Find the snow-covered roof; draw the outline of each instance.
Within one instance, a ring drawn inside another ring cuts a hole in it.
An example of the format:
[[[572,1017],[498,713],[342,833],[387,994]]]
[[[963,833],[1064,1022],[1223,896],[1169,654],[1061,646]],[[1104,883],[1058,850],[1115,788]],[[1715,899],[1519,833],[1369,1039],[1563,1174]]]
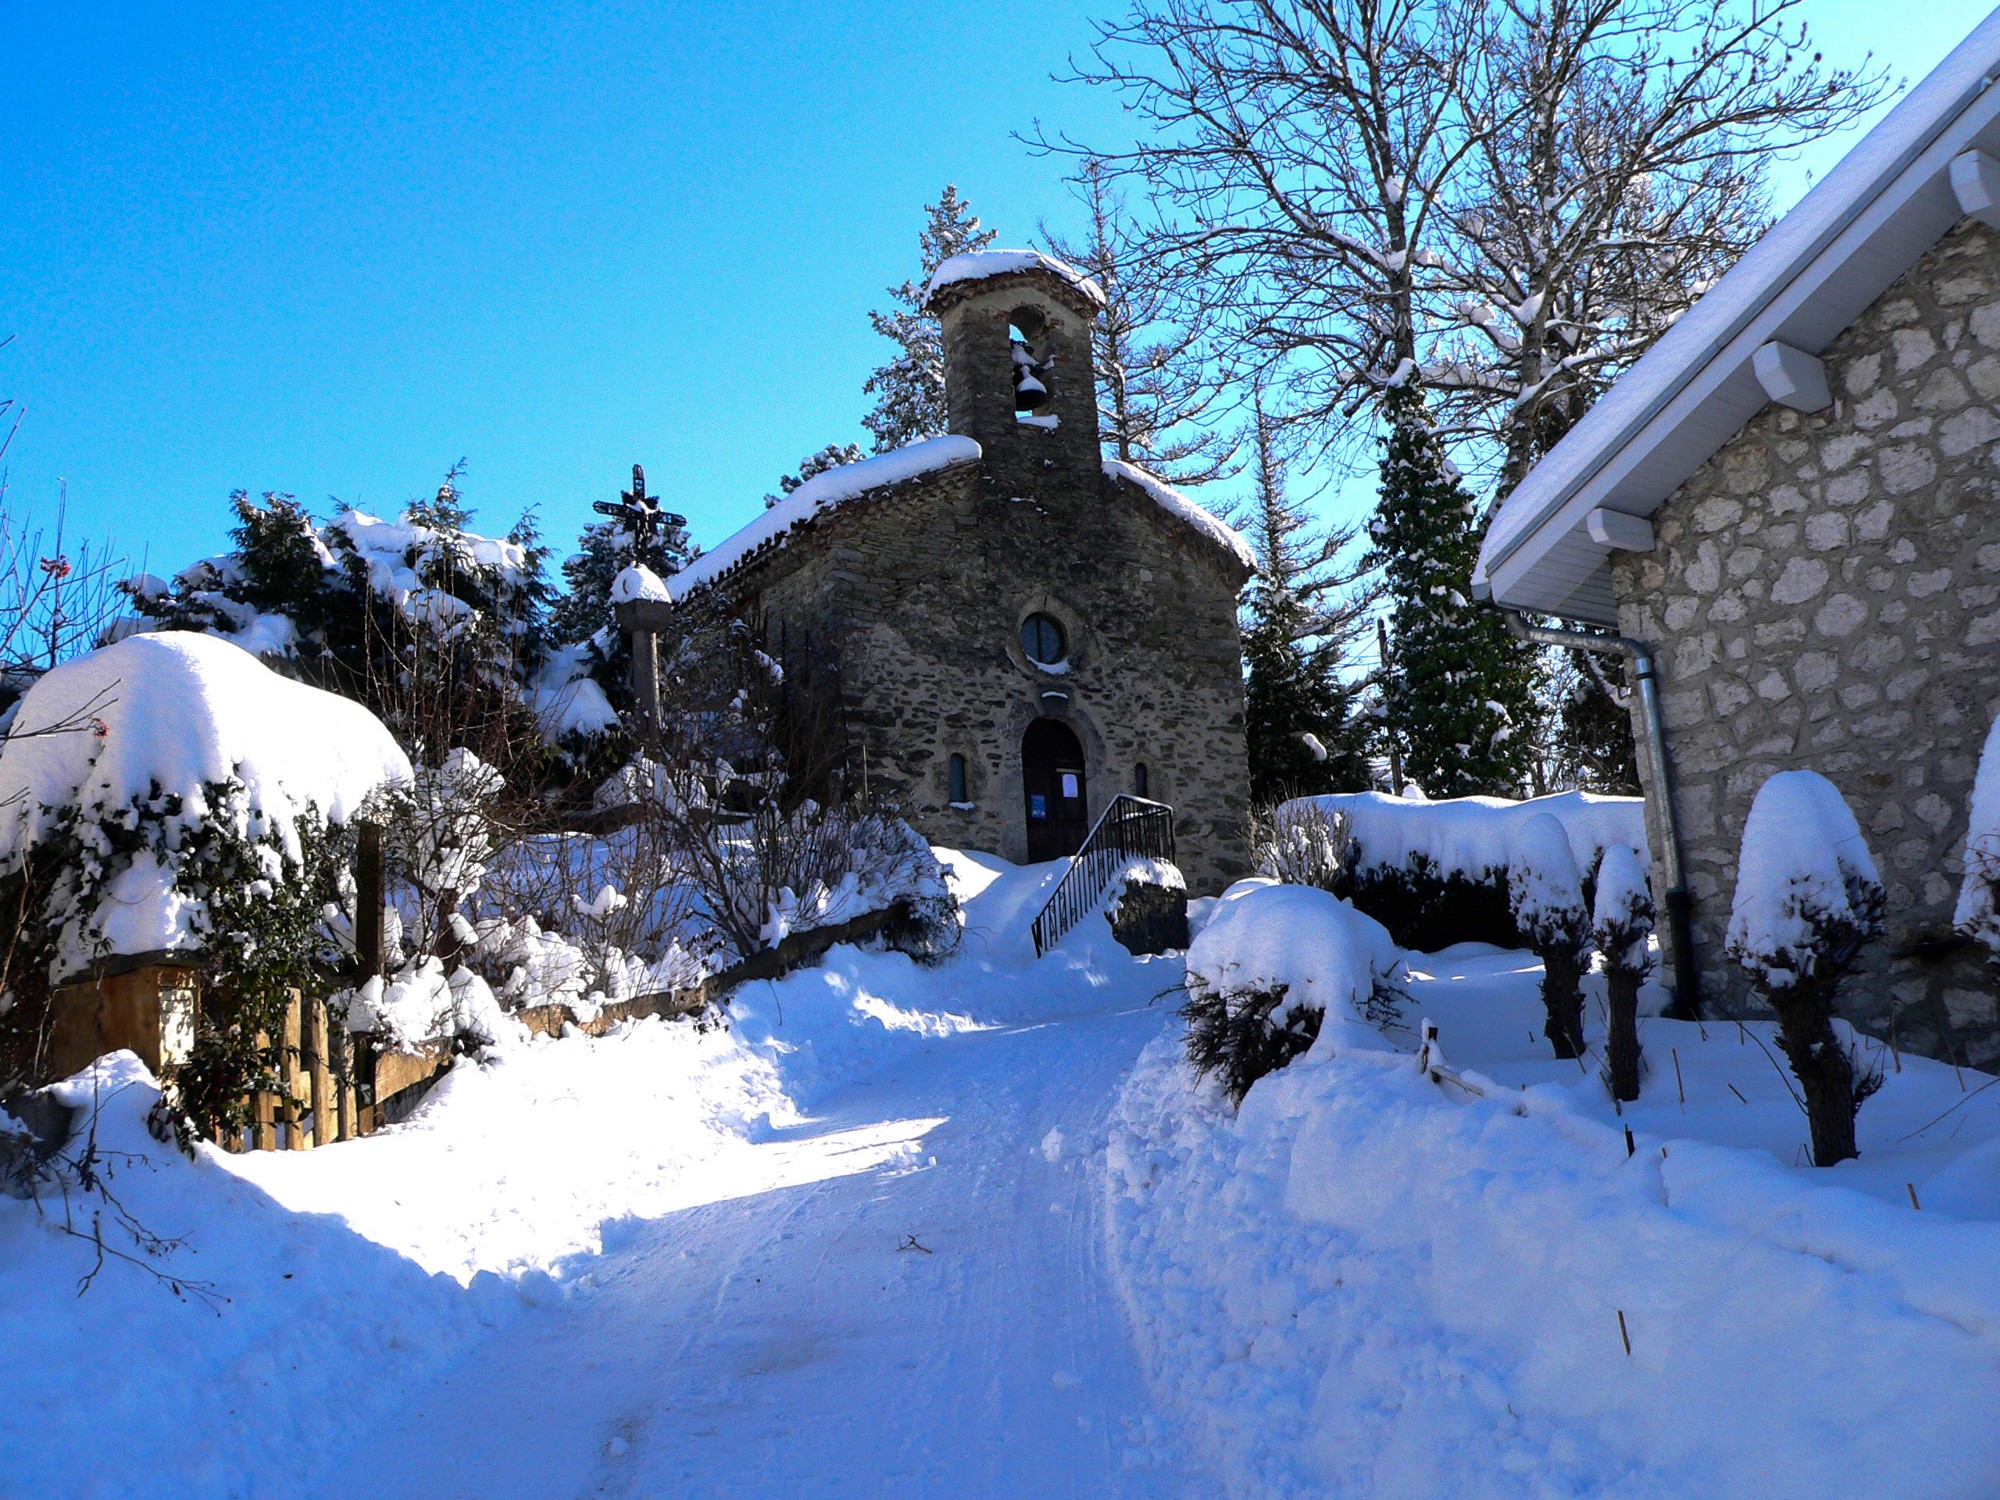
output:
[[[982,452],[979,443],[967,437],[949,435],[913,443],[857,462],[828,469],[816,474],[734,534],[671,576],[665,586],[677,600],[722,578],[746,562],[783,545],[793,533],[813,524],[825,513],[867,492],[959,465],[978,462]]]
[[[1108,458],[1102,465],[1107,476],[1132,483],[1163,509],[1213,542],[1231,552],[1240,565],[1247,570],[1254,571],[1257,565],[1254,553],[1241,535],[1213,514],[1154,475],[1127,462]]]
[[[1098,310],[1106,306],[1106,298],[1099,284],[1065,262],[1039,251],[1024,248],[966,252],[948,258],[939,265],[925,285],[921,303],[927,308],[936,296],[947,287],[1030,271],[1041,271],[1053,275],[1078,292]]]
[[[1990,16],[1909,94],[1624,375],[1510,495],[1487,532],[1474,587],[1506,605],[1615,626],[1607,544],[1592,539],[1589,516],[1597,510],[1647,517],[1768,402],[1752,364],[1758,348],[1774,341],[1816,355],[1845,329],[1964,216],[1950,180],[1952,160],[1973,147],[2000,156],[2000,93],[1986,81],[2000,66],[2000,11]]]

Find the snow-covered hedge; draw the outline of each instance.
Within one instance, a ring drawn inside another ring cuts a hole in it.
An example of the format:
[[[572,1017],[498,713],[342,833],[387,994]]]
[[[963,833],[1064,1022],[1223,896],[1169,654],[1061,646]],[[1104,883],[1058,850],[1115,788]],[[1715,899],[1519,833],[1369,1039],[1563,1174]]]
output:
[[[166,1070],[181,1139],[243,1126],[248,1095],[278,1088],[274,1054],[258,1037],[279,1035],[290,994],[315,988],[324,965],[337,960],[352,911],[351,846],[345,827],[366,801],[411,776],[410,764],[387,730],[359,705],[278,676],[241,648],[210,636],[172,632],[131,637],[51,670],[24,695],[0,756],[0,896],[20,917],[0,1007],[0,1089],[37,1071],[56,981],[106,957],[172,953],[202,970],[202,996],[182,1058]]]
[[[1188,1057],[1199,1073],[1217,1072],[1229,1096],[1239,1102],[1256,1080],[1314,1045],[1381,1045],[1374,1027],[1394,1018],[1394,981],[1401,957],[1386,928],[1348,903],[1318,888],[1257,878],[1238,882],[1222,894],[1187,952]]]
[[[1534,817],[1550,816],[1562,826],[1587,889],[1603,850],[1614,843],[1647,849],[1643,799],[1570,792],[1517,802],[1489,796],[1422,802],[1370,792],[1326,795],[1286,804],[1280,811],[1307,803],[1346,818],[1352,842],[1339,892],[1387,926],[1400,946],[1427,951],[1467,940],[1522,947],[1524,939],[1513,921],[1507,886],[1510,853],[1520,828]]]
[[[277,880],[283,863],[302,859],[302,830],[346,824],[372,793],[410,780],[411,764],[385,728],[360,705],[280,676],[243,649],[212,636],[170,632],[133,636],[51,670],[27,691],[0,755],[0,871],[17,872],[39,844],[61,836],[75,840],[82,861],[65,888],[57,966],[63,974],[105,956],[198,950],[210,937],[208,892],[190,878],[197,833],[219,827],[261,849],[266,879]]]
[[[1513,828],[1508,867],[1508,894],[1513,917],[1525,943],[1544,963],[1542,990],[1546,1013],[1544,1031],[1559,1058],[1580,1057],[1585,1049],[1580,979],[1590,953],[1591,911],[1567,833],[1556,817],[1538,813]]]

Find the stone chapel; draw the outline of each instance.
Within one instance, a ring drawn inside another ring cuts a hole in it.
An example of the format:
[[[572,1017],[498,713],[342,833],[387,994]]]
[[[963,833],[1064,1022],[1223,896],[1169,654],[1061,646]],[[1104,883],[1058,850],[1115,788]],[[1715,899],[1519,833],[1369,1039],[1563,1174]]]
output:
[[[1104,301],[1097,285],[1056,259],[1027,249],[963,254],[943,263],[926,288],[926,309],[941,321],[950,433],[819,474],[666,582],[673,600],[622,603],[621,621],[634,635],[641,701],[653,690],[647,666],[678,602],[717,588],[776,630],[826,643],[837,658],[841,706],[871,780],[931,842],[1031,862],[1070,855],[1120,792],[1171,805],[1179,860],[1193,893],[1214,892],[1249,870],[1249,801],[1237,598],[1255,563],[1240,536],[1143,469],[1102,457],[1090,334]]]

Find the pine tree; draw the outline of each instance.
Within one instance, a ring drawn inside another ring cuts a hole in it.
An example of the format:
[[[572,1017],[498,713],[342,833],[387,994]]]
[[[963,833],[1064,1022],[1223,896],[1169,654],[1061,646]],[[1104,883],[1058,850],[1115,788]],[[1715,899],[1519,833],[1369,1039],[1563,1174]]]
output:
[[[870,376],[863,389],[876,398],[875,408],[863,420],[879,453],[946,432],[948,417],[945,400],[941,330],[936,320],[922,313],[922,296],[928,280],[942,262],[956,254],[984,249],[995,239],[995,232],[984,228],[952,184],[947,184],[937,204],[926,205],[927,223],[920,236],[921,275],[889,290],[896,305],[868,315],[875,332],[899,345],[900,353]]]
[[[1072,182],[1088,218],[1085,237],[1072,241],[1042,229],[1053,253],[1096,281],[1106,296],[1106,307],[1091,328],[1101,435],[1106,455],[1139,465],[1176,485],[1191,486],[1227,478],[1241,469],[1237,444],[1226,431],[1201,426],[1222,393],[1199,330],[1202,321],[1165,275],[1167,262],[1147,253],[1141,230],[1130,220],[1102,162],[1093,157]]]
[[[767,510],[798,489],[808,480],[823,472],[862,461],[865,456],[857,444],[830,444],[801,460],[796,473],[783,476],[779,481],[779,493],[767,493],[763,500]]]
[[[1368,562],[1381,568],[1390,603],[1391,660],[1383,667],[1383,726],[1401,748],[1406,774],[1434,798],[1479,794],[1520,795],[1529,782],[1534,755],[1536,660],[1533,648],[1510,637],[1498,612],[1472,602],[1470,582],[1482,534],[1476,509],[1428,414],[1422,392],[1406,384],[1389,397],[1377,512],[1369,528],[1373,545]]]
[[[1366,788],[1368,772],[1363,731],[1353,718],[1353,691],[1340,676],[1345,652],[1365,610],[1365,598],[1354,590],[1354,574],[1339,565],[1355,534],[1345,527],[1314,531],[1302,504],[1288,494],[1276,423],[1265,413],[1260,396],[1253,401],[1252,441],[1256,467],[1256,489],[1248,522],[1261,561],[1247,598],[1244,644],[1246,667],[1246,730],[1253,802],[1263,807],[1290,796]]]

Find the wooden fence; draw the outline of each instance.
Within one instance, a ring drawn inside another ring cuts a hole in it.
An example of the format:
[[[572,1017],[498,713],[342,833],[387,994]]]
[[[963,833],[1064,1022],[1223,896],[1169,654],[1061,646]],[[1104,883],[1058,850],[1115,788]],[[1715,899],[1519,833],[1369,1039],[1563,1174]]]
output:
[[[288,1005],[282,1038],[259,1034],[259,1045],[276,1051],[280,1090],[253,1094],[250,1099],[251,1127],[235,1137],[218,1131],[217,1143],[230,1150],[302,1150],[358,1138],[404,1116],[451,1063],[450,1049],[440,1046],[415,1053],[378,1050],[378,1037],[351,1033],[321,998],[301,997],[295,990]]]

